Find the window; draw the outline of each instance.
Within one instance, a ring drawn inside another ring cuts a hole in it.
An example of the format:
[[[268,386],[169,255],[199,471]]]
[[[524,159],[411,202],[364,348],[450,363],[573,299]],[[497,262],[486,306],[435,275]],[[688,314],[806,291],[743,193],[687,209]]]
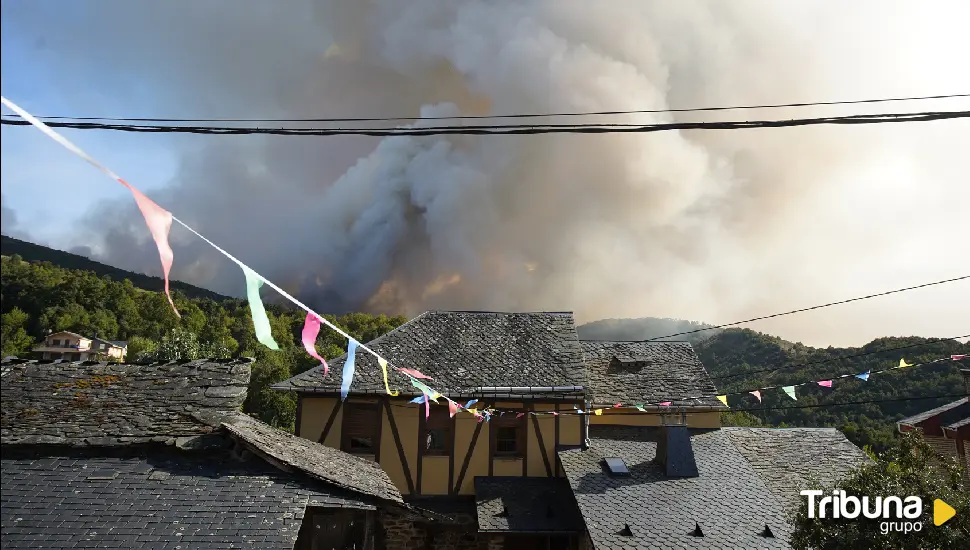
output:
[[[52,342],[51,346],[54,347],[59,347],[61,342],[60,339],[53,339]]]
[[[507,414],[491,421],[494,423],[493,433],[494,441],[494,455],[498,457],[517,457],[523,455],[525,448],[525,438],[526,428],[525,421],[526,417],[516,418],[514,414]]]
[[[425,420],[425,431],[423,439],[425,445],[424,450],[424,455],[446,455],[450,454],[452,443],[452,420],[450,416],[448,408],[444,406],[432,406],[429,417]]]
[[[372,455],[377,453],[379,421],[377,404],[346,403],[343,407],[343,416],[341,438],[341,450],[350,453]]]

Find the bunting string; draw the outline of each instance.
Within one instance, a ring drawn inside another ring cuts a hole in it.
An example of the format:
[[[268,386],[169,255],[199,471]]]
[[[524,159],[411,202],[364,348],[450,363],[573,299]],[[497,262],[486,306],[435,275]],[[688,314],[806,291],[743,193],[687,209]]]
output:
[[[388,365],[408,378],[412,386],[421,393],[411,403],[424,404],[426,417],[430,415],[430,403],[442,398],[447,401],[451,417],[463,410],[478,418],[479,422],[490,420],[492,416],[515,412],[518,419],[527,413],[519,411],[503,411],[492,408],[472,408],[479,400],[471,400],[463,405],[445,396],[421,380],[434,380],[415,369],[393,367],[384,357],[360,342],[269,280],[262,276],[168,211],[162,208],[134,187],[65,138],[6,98],[0,95],[0,101],[45,134],[125,187],[131,192],[157,246],[163,271],[165,294],[176,315],[180,317],[169,292],[169,274],[175,257],[168,241],[172,222],[180,225],[241,268],[246,279],[247,295],[258,341],[274,350],[280,349],[272,336],[271,327],[259,294],[260,288],[265,285],[273,289],[286,299],[307,313],[302,335],[302,342],[308,354],[320,361],[327,376],[329,368],[325,360],[316,352],[315,343],[321,323],[348,340],[347,356],[343,366],[341,386],[341,399],[347,399],[355,374],[356,350],[361,349],[375,357],[382,370],[386,394],[398,396],[400,391],[390,389],[387,372]],[[764,391],[778,387],[770,386],[748,391],[717,395],[689,396],[650,403],[626,404],[643,412],[647,406],[671,407],[674,402],[714,397],[727,407],[729,395],[751,394],[761,402]],[[935,364],[948,359],[955,361],[966,359],[967,355],[953,355],[919,364],[909,364],[902,358],[897,366],[882,370],[842,375],[836,378],[854,377],[866,382],[872,374],[881,374],[894,370]],[[795,387],[813,384],[827,388],[833,388],[833,379],[811,381],[780,387],[791,399],[797,400]],[[604,408],[584,410],[574,406],[573,414],[586,415],[603,415]],[[534,415],[550,414],[559,416],[564,411],[528,411]],[[612,408],[623,407],[623,403],[616,403]]]

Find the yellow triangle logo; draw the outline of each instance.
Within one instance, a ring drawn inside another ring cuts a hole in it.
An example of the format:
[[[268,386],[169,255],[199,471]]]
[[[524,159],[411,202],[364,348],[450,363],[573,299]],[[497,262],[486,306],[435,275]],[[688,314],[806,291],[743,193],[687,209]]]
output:
[[[955,509],[940,499],[935,499],[933,509],[934,524],[939,527],[955,516],[956,512]]]

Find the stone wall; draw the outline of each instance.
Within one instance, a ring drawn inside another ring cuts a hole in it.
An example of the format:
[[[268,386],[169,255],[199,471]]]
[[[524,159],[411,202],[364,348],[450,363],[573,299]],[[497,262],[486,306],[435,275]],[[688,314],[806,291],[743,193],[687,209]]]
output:
[[[477,525],[474,521],[470,522],[462,522],[458,525],[432,526],[417,523],[400,517],[385,515],[383,519],[383,525],[385,533],[386,550],[501,550],[501,537],[488,537],[477,532]],[[498,547],[491,544],[489,539],[499,538]]]

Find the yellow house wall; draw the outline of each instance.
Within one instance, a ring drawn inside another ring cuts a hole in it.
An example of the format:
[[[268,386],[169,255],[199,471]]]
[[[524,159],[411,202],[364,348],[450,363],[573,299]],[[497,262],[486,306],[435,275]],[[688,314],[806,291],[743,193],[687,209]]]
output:
[[[661,422],[661,414],[646,414],[640,413],[634,408],[614,408],[604,410],[602,415],[588,415],[590,425],[601,425],[646,426],[659,426]],[[691,428],[721,428],[719,412],[714,411],[706,412],[686,413],[687,426]]]
[[[415,493],[427,495],[447,495],[457,482],[476,429],[479,424],[474,416],[460,412],[455,419],[453,475],[449,476],[449,460],[447,456],[424,456],[421,463],[420,487],[418,483],[418,463],[419,429],[425,409],[401,399],[391,399],[389,411],[393,416],[404,452]],[[556,416],[545,415],[537,417],[543,440],[544,449],[539,446],[532,417],[526,417],[527,471],[528,476],[547,476],[547,471],[542,456],[544,451],[554,475],[556,471],[555,432]],[[408,481],[393,434],[386,407],[382,407],[379,463],[402,494],[409,494]],[[317,442],[339,398],[303,396],[301,400],[299,436]],[[491,423],[482,423],[480,432],[457,494],[474,494],[474,477],[489,475],[490,437]],[[579,417],[560,416],[560,445],[579,445],[581,439]],[[522,476],[522,458],[497,458],[492,463],[491,476]],[[334,448],[340,447],[343,406],[338,411],[324,444]],[[494,404],[498,408],[513,409],[523,408],[523,402]],[[554,405],[536,404],[534,410],[554,410]],[[349,402],[375,401],[350,397]],[[562,410],[572,410],[571,405],[561,405]]]

